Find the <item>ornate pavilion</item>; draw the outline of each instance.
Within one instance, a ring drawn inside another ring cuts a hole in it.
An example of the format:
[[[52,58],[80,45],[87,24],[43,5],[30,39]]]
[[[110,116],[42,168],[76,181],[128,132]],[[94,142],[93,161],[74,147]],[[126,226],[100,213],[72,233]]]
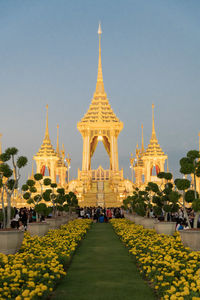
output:
[[[41,147],[37,153],[33,158],[36,163],[36,172],[48,177],[59,186],[65,188],[67,192],[71,191],[75,192],[78,198],[80,206],[104,206],[108,207],[115,206],[121,206],[124,198],[132,194],[133,190],[137,187],[145,186],[150,181],[156,182],[160,180],[156,176],[160,171],[164,171],[165,162],[167,159],[167,155],[162,150],[156,137],[154,115],[154,105],[152,105],[152,133],[148,147],[145,150],[143,136],[143,125],[142,128],[142,139],[141,150],[137,144],[135,158],[132,153],[130,159],[132,171],[135,175],[135,182],[132,175],[132,181],[123,178],[123,169],[119,169],[118,154],[118,137],[123,128],[123,124],[115,114],[111,107],[104,88],[101,55],[101,38],[102,32],[100,24],[98,30],[99,40],[99,50],[98,67],[96,87],[91,103],[88,110],[79,123],[78,121],[77,128],[82,136],[83,141],[82,162],[82,168],[78,170],[78,175],[77,179],[69,181],[69,176],[70,158],[65,157],[64,145],[60,151],[59,144],[59,129],[57,125],[57,145],[55,151],[52,145],[49,134],[48,123],[48,104],[46,107],[46,126],[45,135]],[[91,159],[99,142],[102,142],[107,152],[110,163],[110,169],[104,170],[100,165],[95,171],[91,167]],[[32,174],[28,177],[33,179],[34,171],[32,166]]]

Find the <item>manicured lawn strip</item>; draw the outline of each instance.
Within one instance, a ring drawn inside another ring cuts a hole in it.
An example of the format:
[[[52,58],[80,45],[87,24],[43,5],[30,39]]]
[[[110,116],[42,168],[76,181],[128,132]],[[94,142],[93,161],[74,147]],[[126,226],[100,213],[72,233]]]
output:
[[[87,234],[81,245],[76,252],[76,253],[68,270],[67,274],[57,288],[52,297],[52,299],[85,300],[94,299],[96,300],[101,299],[112,300],[123,299],[127,300],[132,299],[146,299],[150,300],[156,298],[152,290],[141,277],[138,271],[133,258],[129,254],[127,249],[123,245],[113,230],[111,224],[94,224]]]

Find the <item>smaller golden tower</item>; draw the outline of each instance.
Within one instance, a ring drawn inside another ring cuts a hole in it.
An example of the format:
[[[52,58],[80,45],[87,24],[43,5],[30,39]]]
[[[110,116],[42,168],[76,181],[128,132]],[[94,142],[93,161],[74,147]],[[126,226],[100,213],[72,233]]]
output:
[[[154,104],[152,104],[152,133],[151,137],[150,142],[145,152],[142,157],[142,159],[144,163],[144,173],[145,183],[147,183],[150,181],[159,181],[159,179],[157,175],[160,172],[164,172],[164,169],[165,161],[168,157],[162,150],[158,142],[156,135],[155,129],[154,110]],[[154,175],[153,174],[153,170],[155,167],[156,175]]]
[[[64,152],[60,153],[59,148],[59,127],[57,124],[57,143],[56,152],[54,149],[51,143],[49,135],[48,122],[48,104],[46,107],[46,125],[45,136],[42,144],[37,154],[33,157],[36,163],[37,173],[41,173],[44,177],[45,176],[49,177],[52,181],[53,182],[57,182],[60,186],[65,187],[66,183],[66,176],[67,168],[65,164],[65,154]]]
[[[40,173],[44,176],[47,176],[51,178],[52,182],[56,182],[56,166],[59,159],[56,152],[55,152],[51,143],[49,135],[48,122],[48,105],[46,105],[46,125],[45,136],[42,144],[37,154],[33,157],[36,163],[37,171],[35,172]],[[46,171],[46,170],[48,171],[46,175]]]
[[[159,172],[163,172],[164,170],[165,161],[168,157],[167,156],[162,150],[158,142],[156,135],[155,129],[154,110],[154,104],[152,104],[152,133],[151,137],[150,142],[146,150],[145,150],[144,146],[143,129],[143,124],[142,127],[142,143],[141,148],[140,150],[137,144],[136,151],[136,158],[134,166],[133,166],[135,174],[135,182],[136,186],[140,186],[145,185],[149,182],[158,182],[160,181],[157,175]],[[153,174],[153,169],[155,169],[155,174]]]

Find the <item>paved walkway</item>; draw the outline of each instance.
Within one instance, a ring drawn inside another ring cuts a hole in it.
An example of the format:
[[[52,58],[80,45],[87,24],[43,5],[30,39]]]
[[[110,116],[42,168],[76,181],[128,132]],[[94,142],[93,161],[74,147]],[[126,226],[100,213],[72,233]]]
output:
[[[153,292],[141,277],[137,269],[133,258],[114,232],[111,225],[103,223],[104,224],[94,224],[90,230],[75,254],[66,276],[56,290],[53,295],[52,299],[61,300],[67,299],[70,300],[120,300],[138,299],[146,300],[157,299],[153,293]]]

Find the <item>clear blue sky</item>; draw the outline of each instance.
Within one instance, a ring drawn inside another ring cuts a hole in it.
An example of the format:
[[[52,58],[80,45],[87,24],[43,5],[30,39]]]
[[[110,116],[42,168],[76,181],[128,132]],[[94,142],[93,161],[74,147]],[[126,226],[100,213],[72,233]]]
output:
[[[66,151],[70,153],[72,160],[71,176],[77,177],[77,167],[81,168],[82,152],[82,138],[76,127],[77,123],[88,109],[95,87],[97,72],[98,50],[98,38],[97,31],[99,19],[102,24],[102,58],[104,82],[106,91],[112,107],[117,116],[124,122],[124,128],[119,137],[119,163],[124,169],[125,177],[131,177],[129,165],[130,153],[135,151],[136,144],[140,141],[142,122],[144,126],[145,147],[147,146],[151,135],[151,103],[155,103],[156,132],[161,147],[169,157],[169,168],[178,176],[179,160],[187,151],[198,147],[198,133],[200,126],[200,1],[176,0],[116,0],[86,1],[46,0],[8,0],[0,0],[0,101],[1,105],[0,118],[0,131],[3,135],[3,148],[10,146],[18,146],[20,153],[29,157],[29,165],[24,172],[25,177],[31,169],[31,158],[38,150],[43,140],[45,128],[45,105],[49,103],[49,124],[51,140],[55,147],[56,139],[56,124],[60,124],[60,144],[64,143]],[[106,153],[100,144],[93,159],[93,168],[101,164],[104,168],[108,162]]]

